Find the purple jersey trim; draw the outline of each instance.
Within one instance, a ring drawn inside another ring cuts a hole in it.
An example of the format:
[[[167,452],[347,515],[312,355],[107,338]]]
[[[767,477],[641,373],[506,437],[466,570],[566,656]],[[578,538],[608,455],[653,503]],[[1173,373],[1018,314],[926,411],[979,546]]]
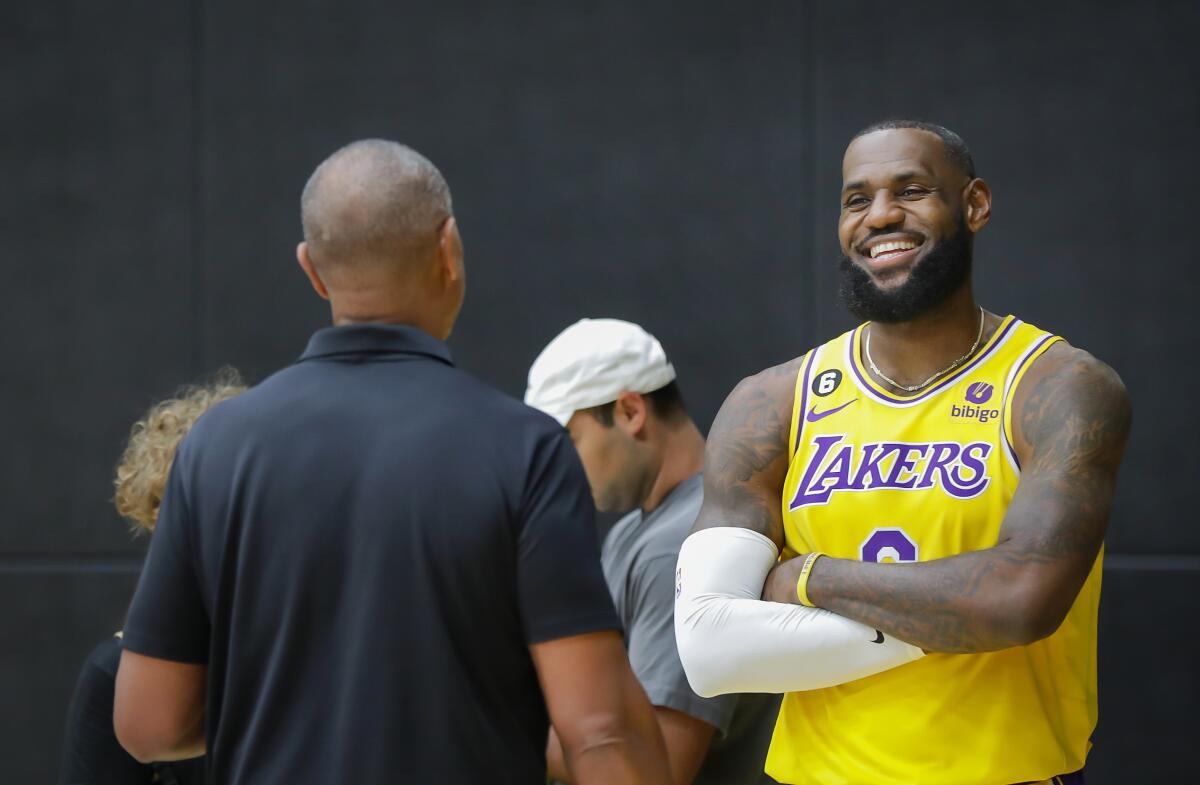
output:
[[[805,419],[810,373],[819,347],[809,350],[802,372],[802,384],[800,406],[796,420],[795,440],[790,457],[794,457],[801,443],[801,436]]]
[[[1008,409],[1010,399],[1015,389],[1015,383],[1022,370],[1038,353],[1049,342],[1059,340],[1059,336],[1050,334],[1045,336],[1038,341],[1020,357],[1013,367],[1004,394],[1001,411],[1001,429],[1002,439],[1006,452],[1014,467],[1019,472],[1021,468],[1014,446],[1005,424],[1008,418],[1004,414]]]

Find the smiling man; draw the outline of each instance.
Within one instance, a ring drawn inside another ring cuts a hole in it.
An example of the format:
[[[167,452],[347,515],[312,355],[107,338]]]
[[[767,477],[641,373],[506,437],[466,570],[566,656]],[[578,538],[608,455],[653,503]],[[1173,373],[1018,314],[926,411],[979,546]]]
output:
[[[976,303],[971,283],[973,239],[991,217],[991,194],[960,137],[939,125],[889,120],[855,135],[844,156],[839,229],[843,302],[865,323],[793,360],[743,381],[728,398],[709,433],[703,504],[694,532],[681,548],[676,623],[681,657],[692,683],[705,694],[752,687],[786,692],[766,768],[781,783],[951,784],[1079,783],[1097,716],[1096,631],[1102,544],[1132,413],[1118,375],[1089,354],[1015,317],[992,314]]]

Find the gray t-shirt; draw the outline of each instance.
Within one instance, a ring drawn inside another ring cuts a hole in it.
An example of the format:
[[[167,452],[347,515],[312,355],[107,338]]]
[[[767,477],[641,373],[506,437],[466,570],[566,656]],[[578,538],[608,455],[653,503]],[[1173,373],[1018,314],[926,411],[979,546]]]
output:
[[[613,600],[625,630],[625,641],[632,668],[652,704],[680,711],[714,726],[717,730],[703,765],[694,781],[695,785],[746,785],[773,782],[762,770],[779,706],[781,695],[749,694],[703,698],[695,694],[688,683],[677,650],[673,623],[675,572],[679,551],[697,516],[702,502],[702,475],[698,473],[676,486],[649,516],[637,509],[620,519],[607,536],[602,549],[602,566]]]

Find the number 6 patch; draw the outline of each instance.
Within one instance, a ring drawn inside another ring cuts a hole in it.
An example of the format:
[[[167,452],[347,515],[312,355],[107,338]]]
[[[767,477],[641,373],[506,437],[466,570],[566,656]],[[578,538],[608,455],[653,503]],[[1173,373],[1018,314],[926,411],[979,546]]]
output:
[[[918,561],[919,552],[917,544],[900,528],[877,528],[872,533],[862,544],[860,548],[860,559],[865,562],[893,563]]]
[[[830,369],[821,372],[817,375],[812,384],[811,389],[814,394],[822,397],[827,396],[836,390],[842,381],[843,373],[838,369]]]

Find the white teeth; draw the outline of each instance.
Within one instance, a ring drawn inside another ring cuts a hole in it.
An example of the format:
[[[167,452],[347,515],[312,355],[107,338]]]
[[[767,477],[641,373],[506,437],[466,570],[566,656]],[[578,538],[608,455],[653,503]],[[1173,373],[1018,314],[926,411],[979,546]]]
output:
[[[876,258],[879,254],[892,251],[899,251],[908,250],[916,247],[916,243],[909,241],[895,241],[876,244],[870,248],[870,253],[872,258]]]

